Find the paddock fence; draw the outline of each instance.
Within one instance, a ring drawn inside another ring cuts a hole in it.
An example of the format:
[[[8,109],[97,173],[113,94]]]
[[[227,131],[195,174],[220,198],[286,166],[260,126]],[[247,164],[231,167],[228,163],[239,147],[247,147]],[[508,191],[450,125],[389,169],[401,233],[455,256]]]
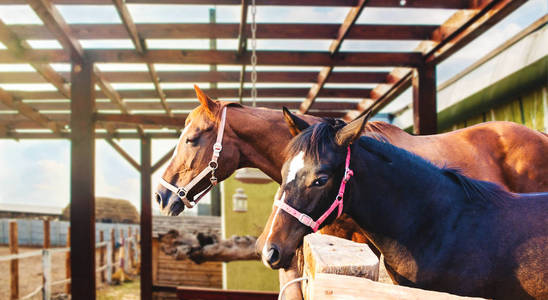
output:
[[[70,227],[65,225],[69,222],[55,222],[35,220],[8,220],[2,219],[0,223],[1,242],[9,245],[10,251],[9,255],[0,256],[0,261],[10,261],[10,300],[21,300],[30,299],[42,293],[42,299],[47,300],[52,299],[54,286],[65,285],[65,293],[69,295],[71,290],[70,249]],[[117,280],[123,280],[124,276],[134,271],[139,272],[140,245],[139,226],[126,224],[96,224],[97,240],[95,247],[98,252],[98,264],[95,271],[100,274],[100,282],[112,284],[116,273]],[[19,292],[19,264],[20,260],[41,255],[42,267],[42,285],[37,286],[32,292],[21,296]],[[52,256],[57,253],[65,253],[65,279],[54,281],[52,275],[52,268],[60,268],[52,265]],[[19,245],[32,246],[41,246],[43,249],[19,253]],[[63,247],[51,248],[62,244]],[[19,224],[23,224],[23,229],[19,228]],[[63,242],[58,237],[66,238]],[[37,229],[39,224],[41,230]],[[42,241],[41,245],[36,243]]]

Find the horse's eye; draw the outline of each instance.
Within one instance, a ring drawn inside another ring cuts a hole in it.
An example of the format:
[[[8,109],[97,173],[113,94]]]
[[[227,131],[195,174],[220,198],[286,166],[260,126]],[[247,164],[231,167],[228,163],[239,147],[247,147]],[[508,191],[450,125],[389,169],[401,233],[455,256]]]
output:
[[[193,145],[197,142],[198,138],[197,137],[191,138],[192,137],[188,137],[185,139],[185,143],[188,144],[193,144]]]
[[[313,181],[312,186],[322,186],[326,184],[328,180],[328,177],[326,176],[322,176],[317,178]]]

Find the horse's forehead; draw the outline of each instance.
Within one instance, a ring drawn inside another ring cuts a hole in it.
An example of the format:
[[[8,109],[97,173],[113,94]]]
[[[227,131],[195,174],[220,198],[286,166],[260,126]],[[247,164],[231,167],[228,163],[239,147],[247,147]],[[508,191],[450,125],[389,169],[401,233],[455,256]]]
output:
[[[296,179],[296,174],[302,169],[304,168],[305,164],[304,158],[305,154],[304,151],[301,151],[296,155],[289,161],[288,172],[286,178],[286,183],[289,183]]]

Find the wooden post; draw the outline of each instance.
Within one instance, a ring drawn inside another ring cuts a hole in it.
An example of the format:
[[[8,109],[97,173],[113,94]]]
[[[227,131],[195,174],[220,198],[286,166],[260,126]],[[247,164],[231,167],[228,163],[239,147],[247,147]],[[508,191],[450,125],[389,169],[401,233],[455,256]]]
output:
[[[134,251],[133,247],[134,245],[133,235],[132,228],[130,227],[128,227],[128,252],[129,258],[128,256],[129,263],[129,267],[132,268],[134,267],[134,259],[133,255]]]
[[[94,121],[95,103],[95,80],[93,63],[85,61],[81,63],[73,63],[71,73],[71,138],[71,198],[70,213],[71,235],[71,249],[72,299],[96,299],[95,256],[95,188],[94,184],[95,154],[95,125]]]
[[[114,228],[111,228],[110,231],[110,236],[111,254],[111,258],[112,268],[111,273],[114,274],[116,270],[116,263],[115,265],[116,260],[115,245],[116,245],[115,234]]]
[[[67,250],[65,260],[66,275],[65,278],[71,278],[71,252]],[[71,242],[70,238],[71,234],[69,233],[71,232],[70,227],[70,225],[67,229],[66,247],[71,247]],[[66,285],[65,290],[66,294],[70,294],[71,292],[71,284],[69,281]]]
[[[42,257],[43,279],[43,299],[46,300],[50,300],[52,295],[52,278],[51,269],[52,265],[51,257],[51,253],[49,249],[44,249],[43,252]]]
[[[50,239],[51,241],[50,234],[50,221],[48,220],[44,220],[43,222],[44,230],[43,228],[44,234],[44,241],[43,247],[44,249],[48,249],[52,246],[51,245]]]
[[[151,142],[150,137],[145,137],[141,139],[141,215],[140,219],[141,231],[141,242],[140,240],[141,256],[140,276],[141,284],[141,299],[146,300],[152,299],[152,216],[151,212],[152,208],[151,177]]]
[[[121,227],[119,230],[120,237],[119,235],[119,239],[120,245],[118,252],[119,256],[120,269],[125,270],[125,263],[126,258],[124,256],[124,248],[126,247],[125,242],[124,231]]]
[[[437,133],[437,109],[436,70],[436,65],[425,64],[413,70],[413,78],[412,82],[413,90],[413,115],[414,125],[413,129],[415,134],[425,135]]]
[[[14,300],[15,299],[19,299],[19,287],[18,264],[18,259],[13,259],[10,263],[10,278],[11,282],[10,286],[10,299]],[[13,220],[9,222],[10,238],[9,237],[10,254],[18,254],[18,236],[17,221]]]
[[[113,264],[112,254],[113,252],[113,245],[110,241],[108,244],[107,242],[107,260],[106,277],[106,281],[108,284],[112,284]]]
[[[100,249],[99,255],[100,255],[99,261],[100,267],[103,267],[105,263],[105,246],[101,246]],[[101,283],[104,283],[105,281],[105,270],[102,270],[100,274],[101,278]],[[100,233],[100,242],[103,243],[104,241],[104,231],[102,230],[98,233]]]

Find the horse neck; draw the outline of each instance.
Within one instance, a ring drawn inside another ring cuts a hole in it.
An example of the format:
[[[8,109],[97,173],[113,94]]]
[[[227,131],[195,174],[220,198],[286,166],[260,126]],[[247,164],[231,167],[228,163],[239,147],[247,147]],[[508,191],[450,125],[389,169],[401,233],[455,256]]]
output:
[[[409,255],[414,255],[414,249],[420,249],[438,237],[448,223],[452,221],[459,212],[458,206],[455,202],[455,198],[465,197],[464,192],[452,181],[439,175],[432,166],[422,163],[402,163],[398,160],[388,163],[378,156],[358,147],[354,147],[351,166],[354,172],[350,185],[349,206],[346,210],[349,215],[353,217],[364,230],[372,241],[386,257],[387,264],[393,261],[400,261]],[[441,232],[424,232],[427,228],[433,228]]]
[[[231,114],[227,121],[232,129],[235,133],[236,142],[242,154],[242,158],[239,163],[239,167],[252,167],[260,169],[278,183],[282,182],[281,173],[281,169],[285,158],[283,154],[285,147],[292,137],[285,122],[281,111],[243,106],[243,107],[230,107]]]

